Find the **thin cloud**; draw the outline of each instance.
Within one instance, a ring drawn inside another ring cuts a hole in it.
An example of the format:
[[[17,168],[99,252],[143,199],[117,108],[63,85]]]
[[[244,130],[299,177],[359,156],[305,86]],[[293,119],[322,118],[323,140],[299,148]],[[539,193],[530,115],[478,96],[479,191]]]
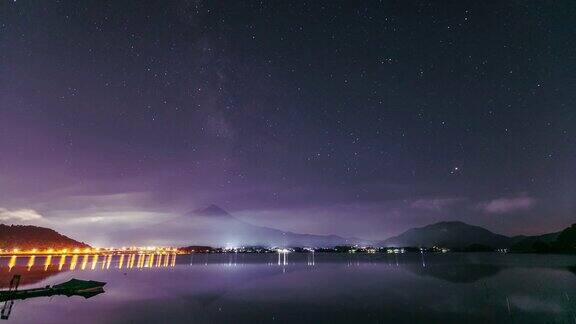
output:
[[[4,208],[0,208],[0,221],[4,222],[9,221],[24,222],[35,221],[43,219],[43,216],[39,214],[39,213],[32,209],[17,209],[11,210]]]
[[[528,197],[516,197],[512,198],[502,198],[496,199],[480,204],[479,208],[488,213],[495,214],[503,214],[518,211],[531,209],[535,205],[536,201],[534,198]]]
[[[426,210],[439,211],[443,210],[461,201],[461,198],[434,198],[432,199],[421,199],[415,200],[410,203],[410,207],[416,209]]]

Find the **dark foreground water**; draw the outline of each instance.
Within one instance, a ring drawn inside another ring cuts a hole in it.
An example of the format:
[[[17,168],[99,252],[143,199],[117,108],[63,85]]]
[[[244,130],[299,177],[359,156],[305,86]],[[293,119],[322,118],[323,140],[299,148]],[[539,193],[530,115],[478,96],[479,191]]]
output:
[[[56,284],[74,278],[107,282],[104,293],[91,298],[57,296],[16,301],[8,322],[19,323],[266,323],[417,323],[576,323],[576,257],[555,255],[447,254],[406,254],[398,255],[376,254],[291,254],[285,256],[276,254],[242,254],[182,255],[150,259],[148,255],[134,260],[127,256],[102,257],[84,256],[62,258],[56,255],[47,262],[46,257],[0,257],[0,285],[4,290],[13,274],[21,273],[24,286],[19,289]]]

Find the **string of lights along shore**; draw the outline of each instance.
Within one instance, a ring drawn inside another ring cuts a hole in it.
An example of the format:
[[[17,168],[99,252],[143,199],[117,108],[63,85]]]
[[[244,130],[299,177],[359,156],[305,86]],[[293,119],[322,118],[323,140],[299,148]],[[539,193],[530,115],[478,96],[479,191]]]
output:
[[[142,253],[159,253],[157,254],[173,253],[177,252],[179,248],[171,247],[162,247],[149,246],[145,247],[123,247],[117,248],[113,247],[103,248],[67,248],[57,249],[51,248],[41,249],[37,248],[25,249],[14,248],[10,249],[0,249],[0,255],[42,255],[73,254],[119,254]]]

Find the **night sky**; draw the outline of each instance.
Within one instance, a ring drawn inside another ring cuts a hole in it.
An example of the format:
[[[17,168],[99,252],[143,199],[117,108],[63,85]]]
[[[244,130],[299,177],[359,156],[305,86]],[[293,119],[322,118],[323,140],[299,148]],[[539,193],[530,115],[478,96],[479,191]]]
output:
[[[292,231],[382,239],[409,228],[443,220],[461,220],[505,234],[535,234],[559,230],[576,221],[576,1],[212,1],[1,1],[0,6],[0,222],[46,225],[90,242],[89,231],[104,231],[122,226],[137,229],[208,204],[217,204],[245,221]]]

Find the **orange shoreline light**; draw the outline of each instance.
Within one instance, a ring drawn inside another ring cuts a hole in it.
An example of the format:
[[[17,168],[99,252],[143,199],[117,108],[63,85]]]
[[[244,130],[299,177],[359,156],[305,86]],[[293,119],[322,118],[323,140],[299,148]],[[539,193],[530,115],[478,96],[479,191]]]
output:
[[[4,256],[9,255],[61,255],[72,254],[70,255],[81,254],[85,255],[88,254],[92,255],[129,254],[156,253],[158,254],[179,253],[178,249],[174,247],[163,247],[147,246],[145,247],[128,247],[116,248],[112,247],[108,248],[86,248],[82,249],[78,248],[70,248],[58,249],[50,248],[44,249],[34,248],[26,250],[23,250],[19,248],[7,249],[0,249],[0,255]]]
[[[113,254],[101,255],[95,254],[91,255],[83,254],[61,255],[57,256],[49,255],[40,256],[34,255],[13,255],[9,257],[1,257],[7,259],[3,262],[0,262],[0,270],[6,267],[9,272],[14,271],[13,267],[19,267],[19,271],[25,270],[30,271],[76,271],[122,269],[164,268],[168,267],[172,268],[176,266],[177,253],[159,253],[154,252],[150,253]],[[19,264],[16,260],[20,260]],[[56,258],[55,262],[52,261]]]

